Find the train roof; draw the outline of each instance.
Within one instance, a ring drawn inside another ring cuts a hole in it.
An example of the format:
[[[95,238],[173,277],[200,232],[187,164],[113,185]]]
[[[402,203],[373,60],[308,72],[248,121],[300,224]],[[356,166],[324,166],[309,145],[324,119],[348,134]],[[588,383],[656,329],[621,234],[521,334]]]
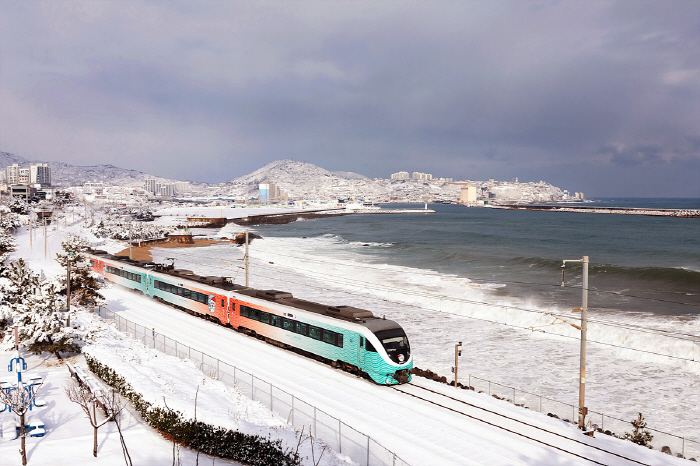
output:
[[[234,291],[239,294],[281,304],[298,309],[343,320],[359,323],[373,332],[400,327],[398,323],[384,318],[375,317],[371,311],[344,305],[331,306],[293,297],[292,293],[276,290],[260,290],[232,283],[228,278],[211,276],[204,277],[196,275],[191,270],[176,269],[171,266],[165,266],[149,261],[132,260],[127,256],[113,255],[101,250],[90,250],[89,253],[93,255],[139,267],[209,285],[229,291]]]

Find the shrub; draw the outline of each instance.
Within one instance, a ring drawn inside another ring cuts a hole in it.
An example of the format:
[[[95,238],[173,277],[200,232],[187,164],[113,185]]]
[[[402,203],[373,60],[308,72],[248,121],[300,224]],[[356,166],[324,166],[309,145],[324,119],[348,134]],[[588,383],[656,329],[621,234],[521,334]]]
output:
[[[142,395],[134,391],[131,385],[111,368],[101,363],[91,356],[85,355],[89,369],[131,402],[147,423],[170,439],[180,444],[213,456],[230,459],[254,466],[266,466],[272,464],[282,466],[300,466],[301,460],[298,454],[282,447],[282,440],[273,440],[256,435],[247,434],[189,419],[185,419],[182,413],[166,407],[155,407],[149,402],[143,399]]]

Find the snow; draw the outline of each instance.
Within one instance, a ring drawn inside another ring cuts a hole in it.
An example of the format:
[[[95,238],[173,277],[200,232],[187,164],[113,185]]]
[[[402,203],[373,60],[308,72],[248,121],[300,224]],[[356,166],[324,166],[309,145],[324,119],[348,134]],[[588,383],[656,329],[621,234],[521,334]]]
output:
[[[27,375],[44,377],[45,382],[37,398],[47,402],[47,406],[38,410],[34,408],[30,415],[44,421],[46,434],[43,438],[26,438],[28,465],[72,466],[84,463],[99,466],[113,466],[125,464],[116,426],[112,421],[98,430],[98,458],[92,457],[93,441],[93,430],[80,407],[68,400],[63,390],[72,383],[67,367],[53,358],[23,355],[27,361],[28,368]],[[134,465],[172,466],[172,445],[144,423],[130,407],[123,416],[122,428],[128,450]],[[6,436],[12,429],[1,429],[5,433],[0,439],[0,464],[7,466],[21,465],[21,457],[19,453],[19,439],[10,440]],[[0,380],[8,379],[10,374],[4,371],[11,356],[11,352],[0,352]],[[183,448],[180,453],[183,464],[194,464],[196,453]],[[0,414],[0,425],[4,426],[14,421],[16,417],[5,412]],[[215,465],[235,465],[239,463],[217,459]],[[212,459],[200,454],[201,464],[211,464]]]
[[[192,316],[116,286],[102,290],[112,310],[122,316],[255,375],[278,386],[366,434],[414,466],[433,465],[591,464],[590,462],[485,423],[379,386]],[[202,416],[219,424],[258,432],[265,428],[271,435],[291,436],[282,419],[241,396],[234,387],[228,387],[199,373],[190,363],[155,352],[122,335],[91,315],[80,315],[78,323],[86,329],[100,330],[86,352],[94,354],[119,372],[133,374],[135,387],[155,402],[165,396],[169,405],[190,413],[196,386],[200,386]],[[439,338],[452,341],[456,324],[465,325],[460,316],[402,314],[378,297],[349,295],[345,292],[365,287],[362,283],[333,283],[344,261],[357,261],[350,248],[338,248],[331,244],[267,238],[253,249],[253,286],[278,288],[283,276],[285,287],[300,297],[336,304],[338,300],[372,309],[404,323],[414,344],[414,358],[430,362],[426,367],[449,364],[445,341],[427,342],[418,332],[419,324],[437,325]],[[76,405],[69,403],[60,389],[69,379],[66,368],[48,366],[56,361],[32,358],[32,370],[48,379],[41,396],[50,403],[41,413],[48,429],[45,438],[28,440],[30,463],[74,464],[83,459],[91,461],[92,432]],[[683,460],[639,447],[629,442],[600,435],[594,439],[585,438],[571,425],[478,393],[463,391],[416,378],[412,385],[450,392],[459,399],[557,433],[552,443],[598,459],[581,444],[565,440],[573,438],[634,458],[646,464],[688,464]],[[53,277],[65,273],[53,258],[67,232],[87,232],[81,219],[72,224],[49,227],[46,239],[48,258],[44,257],[43,231],[39,231],[30,248],[28,231],[23,227],[17,234],[19,248],[11,257],[22,257],[37,271]],[[127,442],[136,464],[172,464],[172,446],[135,417],[129,417]],[[241,251],[228,245],[199,249],[167,250],[169,257],[177,252],[177,262],[207,275],[214,270],[232,267],[225,262],[240,258]],[[464,336],[479,344],[469,348],[472,356],[493,350],[506,364],[492,362],[496,371],[513,370],[513,348],[502,343],[513,335],[477,327],[476,332]],[[95,463],[110,465],[123,462],[118,440],[110,424],[100,429],[100,453]],[[327,278],[303,270],[309,265],[294,258],[281,259],[280,252],[331,257],[338,262],[337,268],[323,265]],[[19,462],[16,441],[0,441],[0,459]],[[556,337],[538,336],[549,350],[569,345]],[[674,380],[670,370],[657,363],[659,381]],[[108,249],[124,249],[122,243],[90,237]],[[520,337],[524,357],[532,357],[531,339]],[[441,287],[455,278],[435,276],[432,287]],[[630,464],[627,460],[605,456],[606,465]],[[545,366],[559,374],[568,373],[558,366]],[[377,272],[386,278],[398,279],[386,270]],[[527,429],[508,420],[511,430]],[[343,461],[341,456],[328,456],[327,461]],[[614,367],[617,353],[605,362]],[[220,234],[232,232],[235,226],[227,226]],[[164,254],[154,247],[154,259]],[[324,291],[308,285],[320,282]],[[233,415],[220,407],[235,407]],[[464,412],[464,405],[449,405]],[[192,464],[192,455],[183,463]],[[468,284],[452,283],[461,288]],[[487,420],[503,422],[489,416]],[[0,423],[7,419],[3,412]],[[481,342],[489,346],[479,349]],[[689,374],[680,373],[679,380]]]

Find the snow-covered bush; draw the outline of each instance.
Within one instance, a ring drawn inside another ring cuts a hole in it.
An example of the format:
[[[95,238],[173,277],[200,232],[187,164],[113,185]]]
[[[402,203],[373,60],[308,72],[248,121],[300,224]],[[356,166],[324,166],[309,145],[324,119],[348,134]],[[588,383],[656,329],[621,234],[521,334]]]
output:
[[[59,311],[65,303],[65,299],[58,294],[58,288],[55,282],[40,282],[34,272],[28,268],[23,260],[19,259],[8,267],[5,273],[8,283],[2,290],[3,301],[0,307],[0,319],[5,330],[2,336],[2,347],[9,350],[14,344],[12,332],[7,331],[10,327],[18,325],[20,345],[35,353],[48,352],[54,353],[58,357],[60,352],[76,352],[80,351],[76,335],[71,328],[65,327]]]
[[[10,208],[11,212],[23,215],[26,215],[29,205],[26,200],[19,198],[13,198],[8,204],[9,209]]]
[[[281,440],[273,440],[257,435],[248,434],[185,418],[183,414],[172,409],[154,406],[143,398],[141,394],[134,391],[132,387],[124,378],[111,368],[101,363],[94,357],[87,354],[85,358],[90,370],[118,392],[129,400],[149,425],[181,444],[214,456],[233,459],[242,463],[257,466],[277,465],[282,466],[298,466],[302,463],[299,454],[289,449],[284,449]]]
[[[121,219],[115,219],[107,217],[103,219],[95,226],[91,230],[94,235],[98,237],[120,240],[129,240],[130,237],[134,240],[155,238],[162,237],[176,230],[173,226],[154,225],[149,223],[124,221]]]

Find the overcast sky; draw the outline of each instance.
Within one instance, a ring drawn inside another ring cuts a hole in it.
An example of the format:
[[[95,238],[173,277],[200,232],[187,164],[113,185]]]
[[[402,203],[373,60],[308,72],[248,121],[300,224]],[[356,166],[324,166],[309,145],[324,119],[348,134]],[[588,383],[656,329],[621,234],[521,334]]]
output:
[[[591,196],[700,197],[700,2],[695,0],[640,2],[565,1],[559,2],[519,1],[359,1],[295,2],[191,1],[0,1],[0,149],[32,160],[61,161],[80,165],[111,164],[169,178],[219,182],[248,173],[276,159],[287,158],[313,163],[329,170],[353,171],[372,177],[385,177],[400,170],[428,172],[441,177],[535,181],[543,180]]]

